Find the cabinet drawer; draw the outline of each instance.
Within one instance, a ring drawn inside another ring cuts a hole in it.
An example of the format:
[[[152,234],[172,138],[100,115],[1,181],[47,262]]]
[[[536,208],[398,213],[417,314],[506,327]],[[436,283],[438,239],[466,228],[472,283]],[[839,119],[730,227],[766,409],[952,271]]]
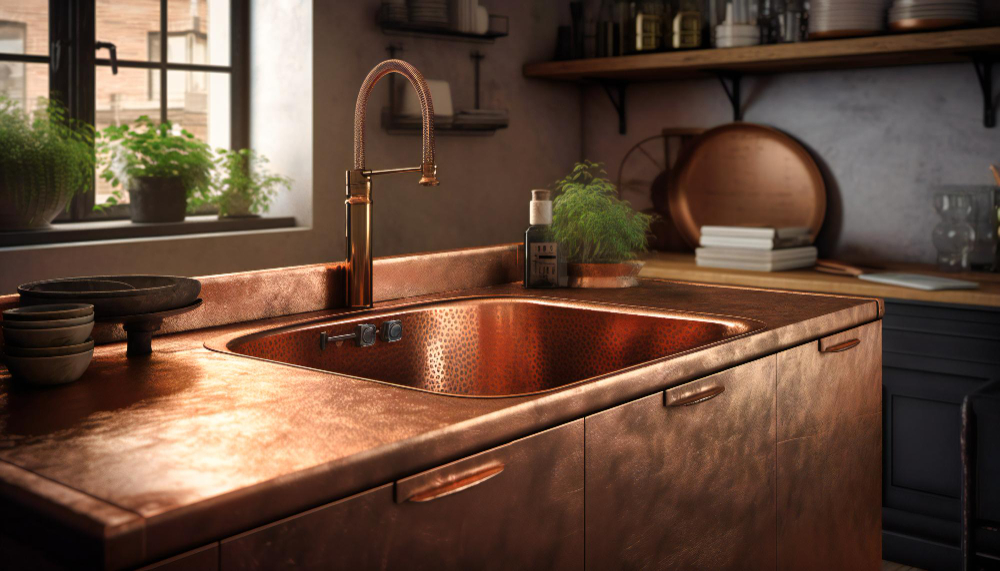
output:
[[[774,569],[776,562],[775,527],[775,439],[774,410],[775,356],[771,356],[587,417],[586,421],[587,569]]]
[[[778,353],[777,400],[777,433],[779,442],[828,431],[850,418],[881,412],[881,322],[874,322]]]
[[[289,518],[221,542],[221,569],[470,569],[517,568],[583,569],[584,481],[584,423],[579,420]]]

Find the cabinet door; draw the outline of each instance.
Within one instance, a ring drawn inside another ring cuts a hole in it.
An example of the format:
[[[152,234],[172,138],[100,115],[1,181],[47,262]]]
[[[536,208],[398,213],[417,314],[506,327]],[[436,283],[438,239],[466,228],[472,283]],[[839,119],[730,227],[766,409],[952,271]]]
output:
[[[583,421],[579,420],[289,518],[221,542],[221,569],[307,569],[583,569],[584,508]]]
[[[778,568],[793,570],[845,570],[880,569],[881,559],[881,322],[876,322],[778,353],[777,407],[778,416],[777,472]]]
[[[775,565],[775,356],[768,357],[587,417],[586,422],[586,547],[588,569],[774,569]]]

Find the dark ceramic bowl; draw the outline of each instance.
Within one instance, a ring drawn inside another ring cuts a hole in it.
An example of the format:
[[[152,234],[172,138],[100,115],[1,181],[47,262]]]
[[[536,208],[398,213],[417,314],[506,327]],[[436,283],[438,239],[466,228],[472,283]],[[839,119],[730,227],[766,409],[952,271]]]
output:
[[[24,321],[12,320],[4,319],[0,324],[6,329],[50,329],[68,327],[80,325],[94,321],[94,314],[84,316],[62,319]]]
[[[86,303],[94,305],[96,318],[105,318],[159,312],[191,305],[197,298],[202,286],[198,280],[182,277],[147,275],[125,275],[121,276],[100,276],[37,281],[18,286],[22,305],[35,305],[56,303]]]
[[[14,378],[25,383],[39,385],[55,385],[68,383],[78,380],[85,372],[93,357],[93,348],[72,354],[46,357],[18,357],[10,355],[5,355],[3,360]]]
[[[3,311],[3,318],[4,322],[23,321],[42,321],[68,319],[90,316],[95,312],[92,304],[68,304],[53,304],[19,307]]]
[[[41,329],[30,329],[7,327],[3,328],[4,345],[25,348],[38,348],[67,346],[79,344],[85,342],[90,335],[94,327],[94,320],[85,323],[68,327]]]
[[[88,338],[84,343],[55,347],[33,348],[25,348],[6,345],[3,350],[6,355],[14,357],[51,357],[75,354],[93,350],[94,346],[94,342],[92,338]]]

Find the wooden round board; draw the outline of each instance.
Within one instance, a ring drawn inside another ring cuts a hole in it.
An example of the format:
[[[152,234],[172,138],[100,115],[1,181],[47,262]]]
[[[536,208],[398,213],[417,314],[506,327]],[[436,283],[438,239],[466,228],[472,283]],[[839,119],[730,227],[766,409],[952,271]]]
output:
[[[699,244],[701,226],[708,225],[787,227],[809,227],[814,239],[823,222],[826,206],[826,191],[822,175],[816,163],[806,149],[789,136],[773,128],[742,122],[723,125],[707,131],[690,144],[676,166],[668,192],[671,217],[685,239],[693,248]]]

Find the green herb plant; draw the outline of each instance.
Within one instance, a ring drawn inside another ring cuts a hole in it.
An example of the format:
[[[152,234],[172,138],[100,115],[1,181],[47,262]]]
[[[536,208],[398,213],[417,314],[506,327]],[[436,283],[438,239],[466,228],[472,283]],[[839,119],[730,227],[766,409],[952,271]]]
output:
[[[189,210],[208,200],[212,184],[211,175],[214,164],[214,159],[210,146],[200,141],[191,133],[182,129],[177,134],[171,122],[156,123],[144,114],[131,125],[112,125],[102,130],[97,149],[105,167],[100,176],[114,186],[112,194],[104,204],[95,205],[94,209],[99,211],[120,203],[123,198],[123,193],[133,179],[145,177],[179,177],[187,194]]]
[[[268,158],[250,149],[231,150],[217,149],[217,176],[214,184],[216,191],[209,200],[218,207],[220,216],[248,214],[260,214],[268,211],[272,201],[280,189],[289,190],[292,180],[286,177],[272,173],[266,169]]]
[[[31,116],[21,109],[18,102],[0,94],[0,191],[9,197],[19,212],[31,212],[33,204],[49,204],[68,199],[76,193],[89,190],[95,161],[93,128],[87,123],[69,118],[65,107],[57,100],[39,99],[38,109]]]
[[[567,258],[570,263],[616,263],[632,259],[647,248],[647,235],[654,216],[635,211],[628,202],[619,198],[616,188],[608,179],[602,164],[585,161],[576,164],[568,175],[555,183],[554,188],[558,194],[553,202],[553,219],[552,230],[556,239],[567,252]]]

